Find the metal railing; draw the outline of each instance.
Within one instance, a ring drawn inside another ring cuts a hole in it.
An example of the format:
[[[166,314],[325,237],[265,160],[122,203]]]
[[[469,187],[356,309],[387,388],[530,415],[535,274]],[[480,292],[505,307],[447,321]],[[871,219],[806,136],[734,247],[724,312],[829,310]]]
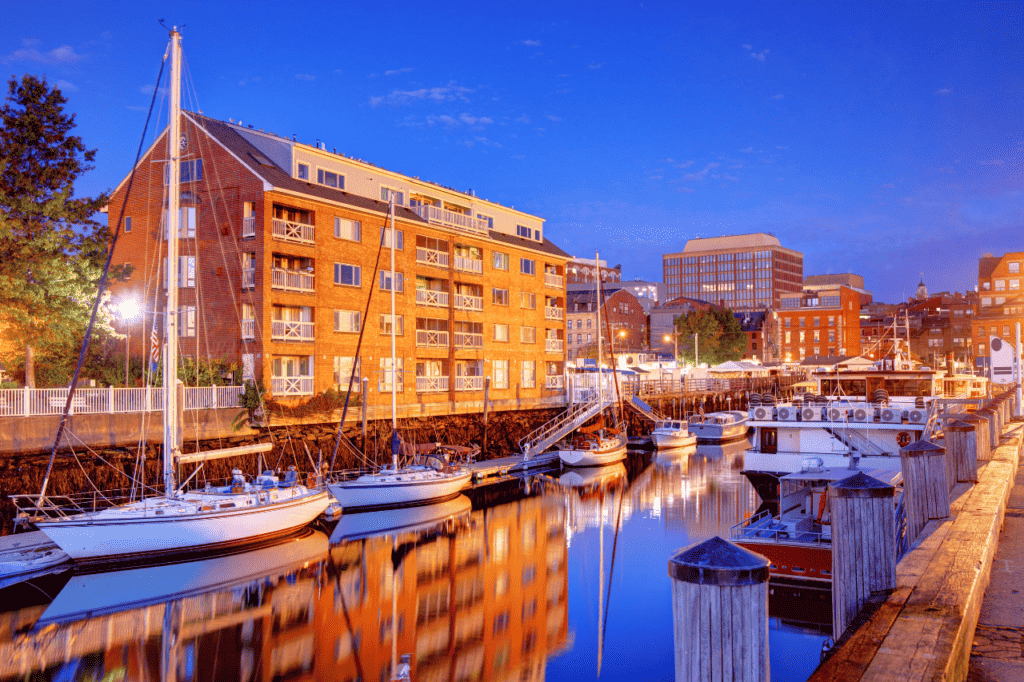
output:
[[[314,322],[306,321],[272,320],[271,336],[272,340],[294,341],[310,341],[314,340],[314,334],[315,326]]]
[[[545,285],[550,287],[561,288],[563,287],[563,276],[551,273],[545,273]]]
[[[459,332],[454,332],[454,343],[456,348],[483,348],[483,334],[479,333]]]
[[[448,307],[449,303],[449,292],[436,290],[424,289],[416,289],[416,301],[417,305],[437,307]]]
[[[71,406],[71,414],[103,414],[145,412],[159,411],[162,407],[163,389],[159,387],[139,388],[107,387],[76,389]],[[67,400],[69,389],[34,389],[0,389],[0,416],[26,417],[62,414]],[[184,387],[184,409],[188,410],[238,407],[238,397],[245,389],[240,386],[215,386],[211,387]]]
[[[449,343],[449,332],[445,331],[423,330],[417,330],[416,335],[416,345],[419,347],[448,347]]]
[[[484,377],[480,376],[457,376],[455,379],[455,391],[483,391]]]
[[[242,237],[247,238],[254,237],[256,233],[255,226],[255,216],[243,217],[242,224]]]
[[[563,389],[565,385],[564,376],[560,375],[552,375],[545,378],[545,389]]]
[[[242,273],[242,288],[253,288],[255,285],[255,268],[243,268]]]
[[[438,266],[436,267],[447,268],[449,264],[449,253],[428,248],[417,247],[416,252],[416,257],[417,263]]]
[[[455,212],[430,205],[410,206],[410,209],[426,221],[478,234],[487,235],[487,221],[477,219],[470,215]]]
[[[564,319],[564,312],[562,308],[550,306],[545,306],[545,319],[552,320],[560,320]]]
[[[294,270],[288,270],[280,268],[273,268],[272,273],[272,289],[281,289],[291,291],[307,292],[311,293],[315,292],[315,280],[313,272]]]
[[[477,311],[482,311],[483,307],[483,297],[464,294],[454,294],[454,306],[456,309]]]
[[[482,260],[456,255],[454,258],[454,269],[456,270],[478,274],[482,274]]]
[[[241,322],[241,339],[255,339],[255,319],[243,319]]]
[[[449,390],[449,376],[433,376],[431,377],[416,377],[416,391],[420,393],[437,392],[444,392]]]
[[[276,240],[307,244],[315,244],[315,226],[298,222],[275,219],[272,222],[272,234]]]
[[[294,377],[272,377],[271,382],[271,391],[275,396],[284,395],[309,395],[313,394],[314,377],[310,376],[298,376]]]

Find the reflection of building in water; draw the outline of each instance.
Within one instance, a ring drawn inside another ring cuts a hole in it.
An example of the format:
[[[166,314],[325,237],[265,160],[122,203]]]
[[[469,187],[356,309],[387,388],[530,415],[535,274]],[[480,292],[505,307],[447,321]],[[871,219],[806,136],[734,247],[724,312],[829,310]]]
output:
[[[563,509],[557,496],[530,498],[473,513],[469,525],[455,534],[430,537],[409,533],[350,542],[330,550],[336,573],[329,578],[318,615],[317,676],[323,679],[389,680],[391,675],[393,637],[397,637],[394,654],[412,653],[413,676],[417,681],[482,679],[541,679],[547,657],[561,649],[567,640],[567,575]]]

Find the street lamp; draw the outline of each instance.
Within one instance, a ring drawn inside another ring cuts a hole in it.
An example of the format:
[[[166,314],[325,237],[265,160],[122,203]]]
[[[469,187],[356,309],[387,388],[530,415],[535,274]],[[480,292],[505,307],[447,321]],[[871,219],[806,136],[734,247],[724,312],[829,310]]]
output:
[[[678,363],[678,335],[676,334],[671,335],[674,345],[674,360]],[[670,338],[670,335],[664,335],[664,341],[668,342]]]
[[[126,327],[126,345],[125,368],[125,386],[128,387],[129,381],[130,331],[131,321],[137,317],[140,311],[139,303],[133,299],[126,299],[119,304],[119,311]]]

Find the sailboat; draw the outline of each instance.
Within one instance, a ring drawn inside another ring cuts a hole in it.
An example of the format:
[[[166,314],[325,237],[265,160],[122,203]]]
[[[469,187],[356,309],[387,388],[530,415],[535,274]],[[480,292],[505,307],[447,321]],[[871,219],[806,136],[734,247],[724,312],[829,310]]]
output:
[[[177,315],[167,314],[165,327],[163,413],[163,494],[98,510],[73,513],[46,500],[45,480],[36,507],[51,516],[36,520],[35,525],[75,561],[114,561],[240,546],[288,534],[314,521],[327,507],[329,500],[327,492],[300,484],[293,469],[281,480],[268,470],[251,482],[238,469],[233,470],[233,480],[227,485],[185,490],[190,478],[179,488],[175,481],[176,465],[201,462],[207,460],[269,451],[273,444],[267,443],[182,455],[177,391],[174,386],[177,375]],[[177,144],[169,144],[168,222],[167,263],[178,263],[180,176],[180,151]],[[170,30],[171,78],[168,141],[180,140],[181,36],[176,28]],[[169,267],[166,311],[178,310],[178,275],[176,267]]]
[[[589,432],[582,429],[566,438],[560,445],[558,451],[561,462],[566,466],[581,467],[603,466],[620,462],[626,458],[628,439],[625,433],[604,429],[603,422],[601,427]],[[597,318],[597,381],[600,406],[599,415],[603,421],[604,399],[604,375],[601,366],[602,350],[600,276],[599,254],[595,253],[595,261],[598,265],[598,273],[595,286]]]
[[[396,325],[391,325],[390,343],[391,347],[391,365],[385,371],[390,373],[392,432],[390,441],[392,458],[390,467],[384,467],[374,472],[361,474],[348,478],[341,474],[327,485],[331,493],[346,512],[355,509],[384,509],[433,503],[456,497],[469,482],[472,474],[468,467],[454,465],[442,459],[433,459],[437,465],[414,464],[399,466],[399,457],[401,442],[397,427],[396,354]],[[394,210],[394,193],[390,194],[391,235],[395,235]],[[395,238],[390,238],[391,273],[395,271]],[[395,319],[395,287],[391,286],[390,304],[391,319]]]

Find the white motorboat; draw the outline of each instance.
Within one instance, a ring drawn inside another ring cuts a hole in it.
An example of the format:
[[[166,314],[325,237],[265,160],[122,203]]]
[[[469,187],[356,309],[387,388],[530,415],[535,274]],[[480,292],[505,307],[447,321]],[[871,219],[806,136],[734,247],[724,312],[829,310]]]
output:
[[[614,434],[597,432],[588,434],[577,433],[562,442],[558,450],[559,458],[564,465],[572,467],[592,467],[608,465],[623,461],[627,455],[627,438],[625,434],[619,433]]]
[[[695,445],[697,441],[697,436],[691,433],[686,422],[682,420],[660,420],[655,423],[655,427],[651,434],[651,440],[658,449],[687,447]]]
[[[34,531],[0,537],[0,588],[40,575],[61,570],[65,564],[70,565],[71,557],[40,531]]]
[[[696,436],[699,441],[713,442],[737,439],[745,436],[748,428],[747,424],[748,414],[741,411],[722,411],[709,413],[705,415],[693,415],[688,420],[688,427],[690,432]]]
[[[38,496],[17,496],[31,510],[36,526],[76,561],[113,561],[192,551],[204,551],[243,545],[291,533],[315,520],[326,508],[330,499],[325,491],[300,484],[293,470],[281,481],[270,471],[249,482],[237,468],[229,485],[188,490],[175,484],[176,467],[207,460],[270,451],[271,442],[183,455],[181,451],[181,435],[178,390],[163,390],[163,491],[162,495],[97,508],[94,496],[92,505],[69,496],[47,498],[47,477]],[[176,141],[180,139],[181,35],[175,28],[170,31],[171,74],[169,122],[165,140]],[[182,153],[177,144],[169,144],[167,204],[167,235],[181,235],[179,206]],[[164,386],[178,382],[178,315],[165,315]],[[167,273],[166,310],[178,310],[178,268],[170,267]],[[179,239],[167,239],[166,262],[178,263]]]

